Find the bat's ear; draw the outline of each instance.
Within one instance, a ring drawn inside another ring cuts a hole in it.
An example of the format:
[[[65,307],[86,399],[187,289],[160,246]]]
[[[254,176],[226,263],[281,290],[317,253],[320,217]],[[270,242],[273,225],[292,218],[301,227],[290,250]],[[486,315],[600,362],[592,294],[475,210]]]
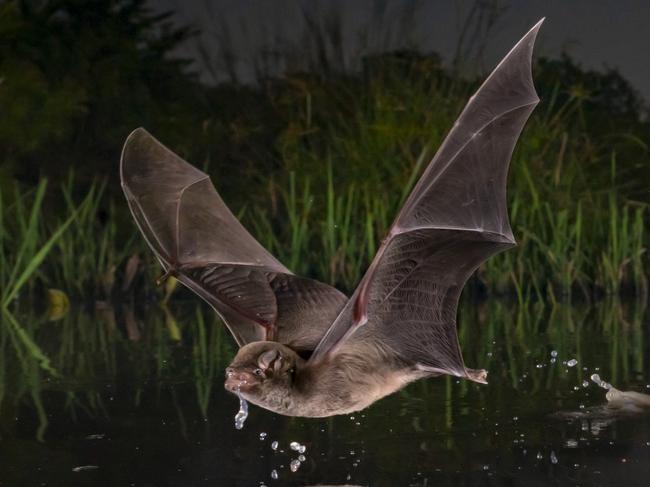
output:
[[[261,369],[266,370],[275,362],[280,362],[279,358],[281,358],[278,349],[272,349],[267,351],[266,351],[261,354],[258,359],[258,364]]]

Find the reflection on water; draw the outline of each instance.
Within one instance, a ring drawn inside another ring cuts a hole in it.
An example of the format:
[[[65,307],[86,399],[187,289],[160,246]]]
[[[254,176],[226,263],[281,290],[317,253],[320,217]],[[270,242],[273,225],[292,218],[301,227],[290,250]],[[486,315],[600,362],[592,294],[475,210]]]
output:
[[[650,475],[650,415],[614,414],[606,408],[605,391],[589,380],[594,373],[621,389],[650,393],[648,325],[641,305],[603,302],[594,307],[583,306],[546,308],[540,303],[521,306],[503,301],[464,305],[460,314],[460,335],[467,365],[489,369],[490,384],[485,386],[449,377],[417,382],[357,414],[326,419],[287,418],[252,406],[245,429],[236,430],[231,419],[239,401],[221,387],[224,370],[236,351],[233,342],[208,309],[181,304],[165,309],[106,308],[88,313],[74,307],[67,316],[55,323],[36,313],[2,317],[0,331],[0,484],[4,485],[147,485],[166,486],[223,485],[514,485],[646,485]],[[43,369],[50,366],[57,377]]]

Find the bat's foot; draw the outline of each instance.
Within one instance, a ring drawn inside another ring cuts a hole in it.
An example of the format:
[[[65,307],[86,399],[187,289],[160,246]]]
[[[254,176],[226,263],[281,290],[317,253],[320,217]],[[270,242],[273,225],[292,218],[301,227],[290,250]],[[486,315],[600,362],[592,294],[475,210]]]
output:
[[[478,383],[487,384],[487,378],[488,372],[484,369],[466,369],[467,374],[467,378]]]

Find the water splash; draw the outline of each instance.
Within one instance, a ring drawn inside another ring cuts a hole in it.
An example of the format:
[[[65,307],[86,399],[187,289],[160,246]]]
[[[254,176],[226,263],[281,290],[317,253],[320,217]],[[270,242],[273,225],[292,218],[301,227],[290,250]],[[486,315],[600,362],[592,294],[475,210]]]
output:
[[[609,391],[612,387],[612,385],[602,380],[598,374],[595,373],[590,376],[591,380],[599,386]]]
[[[240,406],[239,410],[235,416],[235,427],[238,431],[242,429],[246,420],[248,416],[248,404],[246,400],[242,396],[238,387],[236,393],[237,397],[239,398]]]
[[[306,449],[306,446],[301,444],[298,442],[293,441],[293,442],[290,443],[290,448],[295,451],[296,451],[301,454],[305,453]]]

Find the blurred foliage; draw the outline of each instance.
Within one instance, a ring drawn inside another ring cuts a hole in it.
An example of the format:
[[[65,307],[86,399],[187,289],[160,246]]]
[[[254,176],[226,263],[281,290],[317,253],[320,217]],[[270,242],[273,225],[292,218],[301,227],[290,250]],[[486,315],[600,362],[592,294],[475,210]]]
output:
[[[33,183],[40,176],[61,177],[61,167],[73,165],[86,181],[89,176],[113,174],[122,141],[134,127],[146,124],[166,139],[182,145],[196,121],[194,112],[200,92],[188,61],[170,56],[172,50],[192,35],[190,29],[171,26],[170,13],[150,14],[144,0],[11,0],[0,4],[0,105],[3,115],[0,121],[0,157],[15,177]]]
[[[364,56],[356,70],[334,61],[343,43],[334,18],[322,25],[306,19],[314,39],[302,43],[314,49],[305,71],[272,75],[267,63],[257,65],[255,84],[236,83],[237,60],[226,37],[218,47],[222,60],[211,68],[222,70],[231,81],[212,86],[201,82],[177,50],[193,37],[192,29],[172,25],[170,13],[153,14],[142,0],[42,1],[11,0],[0,5],[0,160],[0,190],[20,181],[19,190],[2,190],[6,221],[22,221],[17,201],[31,201],[30,191],[44,176],[51,180],[39,220],[32,229],[33,242],[45,242],[61,223],[75,215],[69,230],[52,247],[44,268],[36,273],[45,286],[64,290],[73,298],[86,294],[105,301],[132,287],[143,288],[143,280],[131,286],[138,269],[147,269],[147,282],[152,282],[158,269],[135,230],[117,185],[119,150],[128,132],[143,125],[173,150],[210,173],[220,194],[258,239],[296,272],[320,278],[350,290],[363,272],[397,210],[483,76],[463,78],[452,68],[445,67],[438,56],[406,50]],[[480,281],[497,290],[555,298],[579,288],[587,296],[594,290],[616,293],[626,288],[647,293],[648,189],[650,125],[642,99],[616,71],[589,71],[565,56],[557,60],[539,59],[534,66],[534,77],[541,100],[517,145],[510,171],[509,209],[520,248],[491,259],[479,272]],[[7,238],[3,252],[8,263],[20,248]],[[137,255],[149,255],[141,266]]]

